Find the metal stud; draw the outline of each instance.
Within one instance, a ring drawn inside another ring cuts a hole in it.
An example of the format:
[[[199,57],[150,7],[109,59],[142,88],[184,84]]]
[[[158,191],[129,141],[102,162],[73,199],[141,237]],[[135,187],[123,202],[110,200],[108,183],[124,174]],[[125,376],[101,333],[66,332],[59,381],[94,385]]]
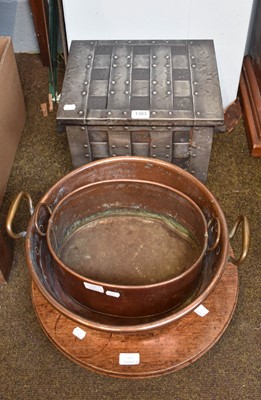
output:
[[[170,145],[166,145],[166,148],[170,148]]]
[[[124,110],[123,115],[127,115],[127,112],[125,111]]]
[[[128,143],[126,146],[125,144],[125,148],[127,148],[128,150],[129,146]]]
[[[128,130],[128,126],[125,126],[124,129],[127,130]]]
[[[168,85],[172,83],[168,80],[166,83],[167,83]]]
[[[85,130],[85,127],[83,126],[82,125],[81,130]]]
[[[156,112],[154,111],[153,110],[152,115],[156,115]]]
[[[168,55],[166,55],[166,59],[169,59],[171,57]]]
[[[192,64],[192,68],[195,68],[196,65],[194,64]]]
[[[84,144],[83,147],[87,148],[88,146],[88,144]]]
[[[126,67],[129,68],[132,66],[129,64],[127,64]]]
[[[153,91],[152,94],[155,95],[158,93],[155,91]]]
[[[92,65],[88,64],[87,63],[86,68],[90,68],[91,66]]]
[[[156,158],[156,155],[154,154],[153,153],[152,157]]]
[[[170,115],[172,115],[172,112],[170,111],[167,113]]]
[[[166,154],[166,157],[169,158],[171,156],[168,154]]]
[[[156,148],[156,147],[155,143],[153,146],[152,144],[152,148]]]
[[[89,54],[88,59],[92,59],[92,56],[90,55]]]
[[[113,58],[116,59],[119,57],[116,55],[114,55]]]
[[[156,59],[156,55],[153,55],[152,58],[155,59]]]
[[[125,91],[125,94],[129,94],[129,92],[127,91]]]
[[[83,115],[83,111],[81,109],[78,113],[79,115]]]
[[[117,64],[113,64],[112,67],[116,68],[117,66]]]
[[[111,83],[114,85],[116,82],[113,80]]]
[[[170,64],[166,64],[166,67],[170,67]]]
[[[196,81],[194,81],[193,84],[196,85],[199,83]]]
[[[156,66],[156,64],[152,64],[152,67],[155,68]]]
[[[130,59],[131,57],[131,55],[129,55],[128,54],[127,59]]]
[[[84,96],[88,93],[85,91],[83,91],[82,94]]]
[[[114,91],[109,92],[113,95],[114,93]]]
[[[111,147],[114,148],[117,146],[113,144]]]
[[[88,81],[84,81],[84,85],[88,85]]]
[[[170,95],[172,93],[169,91],[167,91],[167,94]]]
[[[154,80],[152,82],[154,85],[158,83],[156,82],[158,81]]]
[[[89,156],[88,152],[86,155],[85,153],[85,157],[89,157]]]
[[[195,90],[194,95],[198,95],[198,92],[196,91]]]
[[[129,85],[130,82],[128,80],[124,82],[126,83],[124,84]]]
[[[109,111],[108,113],[107,111],[107,115],[110,115],[113,114]]]

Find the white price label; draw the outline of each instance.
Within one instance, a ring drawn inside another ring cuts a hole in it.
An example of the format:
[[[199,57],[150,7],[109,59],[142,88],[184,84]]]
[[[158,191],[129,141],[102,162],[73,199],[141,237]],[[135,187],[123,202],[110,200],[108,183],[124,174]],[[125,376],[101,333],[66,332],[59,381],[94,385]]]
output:
[[[78,339],[83,340],[85,338],[86,334],[86,332],[82,329],[80,327],[76,327],[75,329],[74,327],[73,334],[73,335],[77,337]]]
[[[201,304],[202,305],[200,305],[193,311],[197,314],[202,317],[203,317],[209,313],[209,310]]]
[[[106,293],[106,295],[113,297],[118,298],[120,297],[120,293],[118,292],[111,291],[107,290]]]
[[[120,353],[119,356],[119,364],[122,365],[138,365],[140,362],[140,354],[138,353]]]
[[[131,118],[134,119],[149,119],[150,117],[150,111],[148,110],[132,110],[131,113]]]
[[[64,110],[67,111],[74,111],[76,108],[76,104],[65,104],[63,107]]]
[[[88,282],[83,282],[84,285],[86,289],[87,289],[101,293],[104,293],[104,289],[103,286],[92,284]]]

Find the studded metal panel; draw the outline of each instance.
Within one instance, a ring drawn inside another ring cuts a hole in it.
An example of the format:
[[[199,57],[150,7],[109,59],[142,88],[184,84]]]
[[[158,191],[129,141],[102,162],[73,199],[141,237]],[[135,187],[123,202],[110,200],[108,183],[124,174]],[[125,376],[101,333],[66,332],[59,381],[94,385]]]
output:
[[[72,124],[84,125],[161,126],[215,126],[223,123],[223,111],[213,41],[209,40],[173,40],[171,41],[73,41],[71,47],[63,85],[57,117],[58,124],[62,126]]]
[[[146,127],[131,127],[127,129],[120,127],[111,128],[102,126],[98,127],[92,127],[69,126],[67,129],[67,133],[73,165],[75,168],[96,159],[104,158],[108,157],[130,155],[152,157],[171,162],[192,173],[199,179],[204,182],[206,181],[212,141],[213,128],[205,127],[168,127],[171,129],[161,128],[153,129]]]
[[[73,41],[71,47],[57,115],[58,129],[62,130],[66,128],[70,150],[74,167],[102,158],[129,155],[152,157],[171,162],[190,172],[202,181],[206,182],[214,128],[223,124],[223,113],[213,41],[209,40],[173,40],[171,41]]]

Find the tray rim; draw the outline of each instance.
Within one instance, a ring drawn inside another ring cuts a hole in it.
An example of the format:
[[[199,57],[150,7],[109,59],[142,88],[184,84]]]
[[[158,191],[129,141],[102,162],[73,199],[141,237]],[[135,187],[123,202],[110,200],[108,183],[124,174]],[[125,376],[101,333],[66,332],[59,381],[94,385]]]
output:
[[[74,339],[74,346],[71,345],[72,329],[76,327],[75,322],[60,314],[41,294],[38,289],[32,281],[31,293],[34,310],[41,327],[48,338],[59,351],[70,360],[87,370],[115,378],[140,379],[156,377],[177,371],[195,362],[215,345],[224,333],[232,318],[237,305],[239,286],[238,268],[233,264],[227,263],[225,270],[220,282],[207,299],[205,303],[206,308],[210,311],[209,316],[200,317],[194,313],[190,313],[181,320],[173,323],[153,333],[139,332],[124,335],[120,332],[100,332],[80,326],[86,333],[87,341]],[[115,357],[123,351],[129,353],[138,350],[141,365],[120,366]],[[175,351],[171,355],[162,354],[160,349],[166,348],[167,343],[171,343]],[[190,346],[182,346],[182,337],[186,336],[185,342],[189,340]],[[222,290],[229,294],[229,300],[222,294]],[[98,345],[101,338],[105,341],[105,345]],[[109,357],[114,359],[114,364],[107,361]],[[97,354],[103,361],[101,366],[101,360],[97,360]],[[201,340],[198,340],[199,330],[201,334]],[[155,351],[150,351],[152,346]],[[92,350],[90,355],[88,348]],[[175,352],[177,347],[179,351]]]

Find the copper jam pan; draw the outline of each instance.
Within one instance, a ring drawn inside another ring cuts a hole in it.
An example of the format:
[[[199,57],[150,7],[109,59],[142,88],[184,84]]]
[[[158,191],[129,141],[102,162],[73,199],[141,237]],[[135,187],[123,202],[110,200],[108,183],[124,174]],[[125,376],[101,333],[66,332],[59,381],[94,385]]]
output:
[[[96,311],[112,315],[127,317],[141,317],[159,314],[171,309],[184,301],[195,288],[201,272],[201,264],[206,252],[208,243],[207,224],[204,216],[200,209],[190,198],[178,191],[158,183],[134,180],[107,180],[82,187],[65,196],[56,206],[48,221],[47,236],[48,247],[54,261],[60,283],[64,290],[76,300]],[[36,214],[49,204],[38,203]]]
[[[214,272],[206,257],[203,261],[202,266],[202,272],[194,290],[180,305],[160,314],[148,317],[123,317],[110,315],[98,312],[81,304],[68,294],[62,287],[58,277],[57,270],[54,265],[54,261],[49,251],[47,243],[44,237],[40,236],[34,240],[37,247],[37,254],[34,260],[34,273],[37,277],[37,287],[41,286],[41,293],[45,292],[45,298],[49,297],[49,302],[65,316],[76,323],[99,331],[108,332],[132,333],[145,332],[156,330],[180,319],[201,304],[201,299],[213,276]]]
[[[192,301],[172,310],[168,316],[152,317],[157,319],[147,321],[141,318],[138,324],[131,323],[129,318],[120,318],[126,322],[116,323],[111,320],[108,322],[91,318],[93,311],[84,307],[86,311],[82,312],[82,306],[77,301],[77,307],[70,309],[56,293],[56,288],[60,284],[55,277],[56,271],[52,267],[50,273],[53,277],[54,284],[51,289],[41,265],[47,256],[48,261],[46,265],[51,263],[49,249],[46,256],[47,241],[41,236],[36,228],[36,223],[44,225],[49,213],[44,207],[39,210],[36,220],[32,202],[28,193],[22,192],[18,195],[11,207],[7,219],[7,231],[13,238],[26,237],[25,245],[28,268],[35,283],[42,294],[58,311],[75,321],[94,328],[109,331],[121,331],[130,332],[154,329],[177,320],[192,311],[207,298],[219,281],[222,275],[227,262],[231,261],[239,266],[244,260],[248,251],[250,240],[249,224],[246,217],[240,216],[237,221],[229,236],[225,219],[222,211],[217,201],[211,192],[200,182],[190,174],[176,166],[160,160],[138,157],[116,157],[93,162],[81,167],[62,178],[45,193],[40,202],[48,204],[51,210],[68,194],[77,189],[94,182],[116,179],[135,179],[158,183],[165,185],[180,191],[194,201],[202,211],[207,221],[219,221],[220,229],[220,234],[218,246],[207,254],[203,261],[204,265],[201,271],[201,283],[199,289],[195,290]],[[27,231],[16,234],[12,228],[12,221],[21,197],[28,197],[30,209],[32,215],[28,225]],[[241,221],[243,222],[243,247],[241,256],[237,260],[229,258],[229,238],[234,235]],[[215,229],[209,231],[209,241],[214,243],[216,236]],[[115,318],[100,314],[99,318]]]

